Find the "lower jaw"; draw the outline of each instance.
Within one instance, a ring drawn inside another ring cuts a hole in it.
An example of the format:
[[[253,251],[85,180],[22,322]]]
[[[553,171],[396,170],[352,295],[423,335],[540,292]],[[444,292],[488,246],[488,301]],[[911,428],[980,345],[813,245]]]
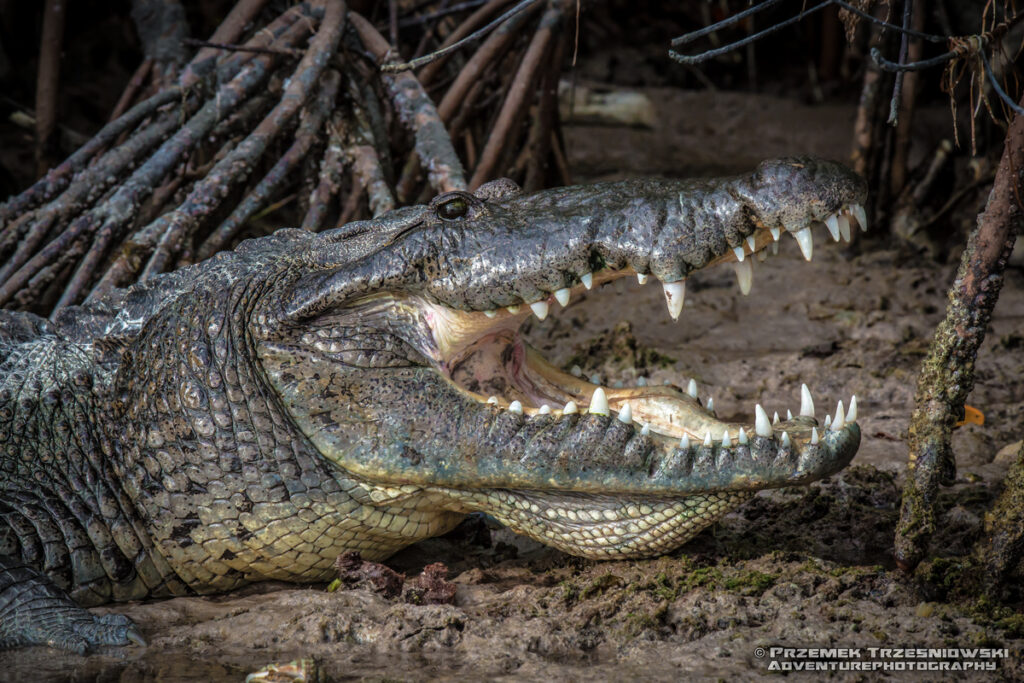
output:
[[[693,495],[676,499],[604,496],[530,491],[436,489],[465,512],[484,511],[515,532],[574,555],[594,559],[621,559],[657,556],[678,548],[708,526],[751,497],[753,492],[722,492]]]

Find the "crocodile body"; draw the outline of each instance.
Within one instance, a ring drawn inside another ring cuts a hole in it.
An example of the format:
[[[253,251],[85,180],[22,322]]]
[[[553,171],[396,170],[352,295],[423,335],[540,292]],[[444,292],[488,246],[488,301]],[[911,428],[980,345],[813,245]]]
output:
[[[809,254],[810,225],[844,223],[861,212],[865,183],[840,165],[805,158],[765,162],[751,175],[709,180],[640,180],[552,190],[526,196],[506,180],[315,235],[293,229],[241,244],[235,251],[62,312],[51,322],[26,313],[0,312],[0,645],[44,642],[78,650],[139,637],[124,619],[95,620],[80,607],[112,601],[223,591],[265,578],[301,582],[329,580],[338,553],[356,549],[367,559],[382,559],[412,542],[449,531],[469,512],[482,509],[516,531],[574,554],[595,558],[652,556],[672,550],[761,488],[809,483],[845,466],[861,438],[853,419],[820,424],[805,404],[800,416],[772,425],[759,406],[752,424],[724,423],[686,387],[606,388],[553,368],[519,338],[518,327],[531,314],[542,318],[573,296],[618,277],[652,275],[664,284],[670,315],[678,318],[687,275],[703,267],[731,261],[741,276],[752,257],[788,230]]]

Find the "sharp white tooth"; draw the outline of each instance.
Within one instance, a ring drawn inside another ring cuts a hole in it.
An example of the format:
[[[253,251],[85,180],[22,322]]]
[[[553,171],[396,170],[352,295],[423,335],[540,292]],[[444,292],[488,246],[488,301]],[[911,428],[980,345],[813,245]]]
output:
[[[767,415],[763,408],[760,404],[756,404],[755,409],[755,433],[759,436],[769,438],[772,436],[773,431]]]
[[[806,227],[795,232],[791,233],[796,240],[803,255],[806,261],[812,261],[813,249],[813,236],[810,228]]]
[[[846,416],[847,422],[856,422],[857,418],[857,406],[856,395],[851,396],[849,407]]]
[[[806,384],[802,384],[801,389],[801,398],[800,415],[806,417],[814,417],[814,406],[812,397],[808,387]]]
[[[687,386],[687,391],[688,395],[695,399],[698,397],[697,385],[694,379],[690,379]]]
[[[649,436],[650,432],[650,428],[649,424],[644,424],[642,427],[641,431],[641,435],[644,436]]]
[[[733,266],[742,295],[748,295],[751,290],[753,274],[752,261],[745,261],[732,264]]]
[[[489,404],[498,404],[499,400],[496,396],[490,396],[487,400],[488,405]]]
[[[868,228],[866,213],[864,207],[859,204],[854,204],[849,207],[851,212],[859,224],[862,231],[866,232]]]
[[[836,214],[832,214],[825,219],[825,224],[834,240],[838,242],[840,239],[840,234],[838,221],[838,217]]]
[[[581,282],[587,290],[591,289],[593,285],[593,273],[589,272],[580,277]]]
[[[598,385],[602,384],[600,375],[594,372],[589,378],[590,383]]]
[[[783,448],[789,448],[791,443],[790,438],[787,431],[783,431],[780,441]]]
[[[578,378],[582,377],[583,373],[582,368],[578,364],[574,364],[570,369],[570,373],[574,376]]]
[[[770,246],[772,255],[777,255],[779,252],[779,244],[776,240],[776,242],[773,242]]]
[[[538,301],[530,304],[530,308],[539,320],[543,320],[548,316],[549,306],[546,301]]]
[[[712,396],[707,399],[706,405],[706,409],[710,412],[714,413],[714,402]]]
[[[756,251],[756,239],[754,235],[750,235],[745,238],[746,244],[748,248],[752,253]]]
[[[712,446],[712,437],[710,431],[707,431],[704,439],[703,446],[708,447]]]
[[[626,424],[632,424],[632,412],[630,404],[625,403],[618,413],[618,420]]]
[[[672,283],[664,283],[663,287],[668,309],[670,316],[673,320],[678,320],[682,311],[685,295],[685,280]]]
[[[518,305],[512,305],[514,306],[510,306],[506,307],[506,309],[509,313],[513,314],[517,314],[520,310],[520,306]]]
[[[781,234],[781,227],[774,227],[769,229],[771,235],[773,240],[777,242],[780,238]]]
[[[597,387],[593,393],[590,403],[588,412],[592,414],[608,416],[610,413],[608,401],[604,391],[601,387]]]
[[[845,425],[845,418],[843,402],[840,400],[837,405],[835,416],[833,420],[831,429],[834,431],[840,431]]]
[[[680,440],[679,447],[684,450],[688,450],[690,447],[690,440],[688,435],[684,434]]]
[[[637,276],[638,284],[643,285],[647,283],[649,275],[644,273],[639,273],[638,271]]]
[[[562,288],[554,292],[554,297],[559,303],[562,307],[566,307],[569,303],[570,299],[570,288]]]
[[[831,416],[826,414],[826,415],[823,422],[823,427],[827,429],[831,426],[832,417]]]
[[[574,401],[571,400],[567,402],[562,411],[563,415],[574,414],[578,413],[578,407]]]
[[[547,404],[543,404],[540,408],[538,412],[540,413],[538,414],[549,414],[551,413],[551,409],[549,405]]]
[[[745,252],[742,246],[737,247],[733,248],[734,253],[736,257],[738,262],[743,262],[745,258]]]
[[[487,310],[483,312],[488,318],[492,318],[496,317],[498,311],[494,310]]]
[[[516,400],[509,405],[508,410],[510,412],[518,414],[523,414],[523,407],[520,401]]]
[[[793,416],[791,410],[787,409],[787,421],[791,421],[793,420]]]
[[[637,380],[637,386],[640,387],[645,387],[648,385],[648,381],[646,377],[639,377]]]
[[[851,242],[851,231],[848,217],[844,213],[838,217],[838,227],[843,240],[847,242]]]
[[[816,427],[813,427],[812,430],[810,442],[811,445],[817,445],[819,438],[818,433]]]
[[[740,427],[738,435],[738,444],[742,445],[746,445],[750,442],[745,432],[744,428]]]
[[[764,249],[756,252],[757,261],[762,263],[766,261],[768,257],[768,252]]]
[[[728,431],[727,429],[723,434],[721,442],[721,446],[725,448],[730,448],[732,446]]]
[[[773,426],[778,424],[780,423],[780,419],[779,415],[777,411],[775,411],[773,415],[772,424]]]

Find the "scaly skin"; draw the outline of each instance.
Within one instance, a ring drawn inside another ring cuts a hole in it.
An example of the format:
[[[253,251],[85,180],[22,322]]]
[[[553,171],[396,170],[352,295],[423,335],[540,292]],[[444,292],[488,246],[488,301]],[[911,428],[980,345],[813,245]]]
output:
[[[593,284],[640,272],[677,285],[692,271],[771,244],[771,227],[795,232],[864,200],[864,181],[839,165],[806,158],[765,162],[750,176],[700,181],[644,180],[557,189],[525,197],[507,180],[485,185],[475,195],[448,193],[430,203],[315,235],[286,229],[205,262],[64,313],[53,324],[27,314],[0,312],[0,644],[49,643],[83,651],[97,645],[139,639],[129,622],[103,623],[76,607],[117,600],[224,591],[258,580],[325,581],[338,554],[349,549],[378,560],[417,540],[447,532],[469,511],[484,510],[514,529],[568,552],[594,558],[650,556],[671,550],[760,489],[808,483],[843,468],[860,444],[854,421],[827,429],[806,415],[771,426],[726,424],[687,392],[673,387],[603,390],[549,365],[517,335],[523,318]],[[651,427],[644,431],[626,419],[629,413]]]

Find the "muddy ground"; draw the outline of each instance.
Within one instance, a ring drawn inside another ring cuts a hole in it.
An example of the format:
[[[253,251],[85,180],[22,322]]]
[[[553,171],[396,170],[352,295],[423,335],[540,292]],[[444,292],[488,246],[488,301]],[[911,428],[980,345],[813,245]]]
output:
[[[1011,654],[988,679],[1021,680],[1021,621],[975,600],[949,600],[948,571],[981,535],[981,522],[1010,460],[998,451],[1021,438],[1024,391],[1021,346],[1024,335],[1024,272],[1012,267],[977,367],[978,383],[969,401],[986,414],[986,424],[957,431],[958,484],[942,493],[934,556],[917,580],[897,570],[890,554],[907,454],[906,432],[918,366],[942,312],[955,265],[936,264],[870,237],[842,250],[820,233],[815,236],[815,260],[804,263],[793,240],[784,237],[780,254],[755,267],[754,292],[743,298],[728,267],[693,276],[682,321],[671,323],[658,284],[617,283],[534,326],[529,337],[556,363],[599,373],[608,382],[634,382],[638,375],[679,384],[694,376],[723,416],[750,421],[755,401],[772,411],[798,408],[800,382],[810,384],[820,413],[856,392],[863,438],[860,452],[849,469],[813,487],[763,493],[672,555],[650,561],[596,562],[577,559],[499,530],[492,533],[489,548],[467,534],[422,543],[391,559],[389,565],[412,576],[429,562],[447,562],[458,591],[454,605],[415,606],[360,590],[326,593],[323,587],[270,586],[220,598],[185,598],[95,610],[127,614],[140,625],[150,644],[80,658],[40,648],[0,654],[0,677],[15,680],[235,680],[267,663],[312,656],[331,680],[680,680],[692,678],[753,679],[767,672],[768,660],[755,655],[758,647],[1010,647]],[[651,91],[657,114],[654,131],[571,127],[566,134],[575,167],[585,178],[750,168],[759,158],[800,152],[845,158],[853,109],[837,106],[812,107],[774,98]],[[914,679],[946,680],[947,674],[929,674]],[[886,674],[869,674],[863,680],[887,679]]]

